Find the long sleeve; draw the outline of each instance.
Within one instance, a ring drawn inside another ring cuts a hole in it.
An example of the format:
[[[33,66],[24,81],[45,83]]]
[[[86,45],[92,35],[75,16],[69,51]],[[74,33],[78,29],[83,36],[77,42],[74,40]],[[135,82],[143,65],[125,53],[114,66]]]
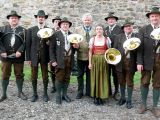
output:
[[[26,46],[26,36],[27,32],[26,29],[23,29],[23,33],[22,31],[23,37],[23,44],[19,47],[17,51],[21,52],[22,54],[25,50]]]
[[[60,44],[61,43],[56,43],[56,35],[54,33],[50,41],[49,50],[50,61],[52,62],[56,62],[56,44]],[[59,42],[58,40],[57,42]]]
[[[2,53],[6,52],[6,50],[2,42],[2,39],[0,39],[0,53]],[[0,28],[1,36],[2,38],[3,33],[5,28],[3,27]]]
[[[26,41],[26,60],[29,61],[31,60],[31,47],[32,41],[31,43],[32,39],[31,37],[32,35],[32,30],[30,29],[27,30]]]
[[[144,31],[143,29],[140,29],[138,34],[138,38],[141,40],[141,44],[137,49],[137,64],[143,65],[143,52],[144,40],[143,42],[144,38],[143,36],[144,36],[143,30]]]

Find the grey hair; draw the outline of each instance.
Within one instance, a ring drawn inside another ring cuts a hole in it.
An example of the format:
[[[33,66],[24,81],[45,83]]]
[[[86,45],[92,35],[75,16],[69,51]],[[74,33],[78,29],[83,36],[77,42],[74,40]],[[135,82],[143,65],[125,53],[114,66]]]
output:
[[[82,21],[87,17],[89,17],[91,20],[92,22],[92,15],[89,13],[87,13],[82,16]]]

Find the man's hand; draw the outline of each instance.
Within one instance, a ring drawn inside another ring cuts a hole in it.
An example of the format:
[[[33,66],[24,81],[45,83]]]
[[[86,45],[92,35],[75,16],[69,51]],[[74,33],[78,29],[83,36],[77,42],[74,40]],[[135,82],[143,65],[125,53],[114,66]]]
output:
[[[31,65],[31,61],[27,61],[25,62],[29,65]]]
[[[139,72],[143,71],[144,67],[143,69],[143,65],[137,65],[137,69]]]
[[[73,43],[72,47],[73,46],[75,48],[79,48],[79,47],[78,43]]]
[[[54,67],[58,66],[57,65],[57,62],[53,62],[52,65]]]
[[[1,53],[1,55],[4,59],[5,58],[7,57],[7,53]]]
[[[21,55],[21,54],[18,50],[16,53],[16,58],[20,57]]]

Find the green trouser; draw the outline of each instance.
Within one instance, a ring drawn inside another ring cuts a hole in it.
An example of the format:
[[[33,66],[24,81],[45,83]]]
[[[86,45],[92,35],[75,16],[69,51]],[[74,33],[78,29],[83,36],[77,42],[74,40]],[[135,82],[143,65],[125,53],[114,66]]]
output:
[[[62,93],[63,83],[57,80],[55,81],[56,89],[56,103],[61,103],[62,99]]]
[[[67,95],[67,91],[69,83],[63,83],[62,96],[66,96]]]
[[[2,96],[4,97],[8,96],[6,95],[7,89],[7,87],[9,83],[9,80],[2,80],[2,88],[3,92]]]
[[[120,85],[121,98],[123,100],[127,99],[125,97],[125,86]]]
[[[84,79],[77,79],[78,83],[78,92],[79,94],[83,94],[84,85],[83,80]]]
[[[141,94],[142,104],[146,107],[147,104],[146,103],[149,89],[148,87],[141,86]]]
[[[35,95],[36,97],[37,93],[37,80],[32,80],[33,93],[33,95]]]
[[[18,89],[18,93],[21,93],[22,91],[23,85],[23,81],[25,80],[21,79],[17,79],[19,80],[16,80],[17,87]]]
[[[47,94],[48,84],[48,78],[47,80],[43,80],[44,90],[44,95],[49,95]]]
[[[130,102],[132,101],[132,97],[133,89],[132,87],[127,87],[127,91],[128,95],[127,101]]]
[[[160,89],[158,88],[153,88],[153,107],[157,107],[159,99],[160,93]]]

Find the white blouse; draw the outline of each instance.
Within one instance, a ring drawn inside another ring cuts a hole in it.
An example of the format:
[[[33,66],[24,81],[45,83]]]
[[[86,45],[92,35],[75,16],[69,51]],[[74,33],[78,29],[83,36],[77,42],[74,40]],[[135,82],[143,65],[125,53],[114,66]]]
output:
[[[94,45],[97,46],[103,46],[104,44],[104,40],[98,40],[97,39],[96,35],[95,37],[92,37],[89,42],[89,48],[92,48],[93,44],[94,41]],[[107,39],[104,37],[103,39],[107,40],[106,41],[106,44],[109,49],[111,46],[111,41],[109,37],[107,37]]]

